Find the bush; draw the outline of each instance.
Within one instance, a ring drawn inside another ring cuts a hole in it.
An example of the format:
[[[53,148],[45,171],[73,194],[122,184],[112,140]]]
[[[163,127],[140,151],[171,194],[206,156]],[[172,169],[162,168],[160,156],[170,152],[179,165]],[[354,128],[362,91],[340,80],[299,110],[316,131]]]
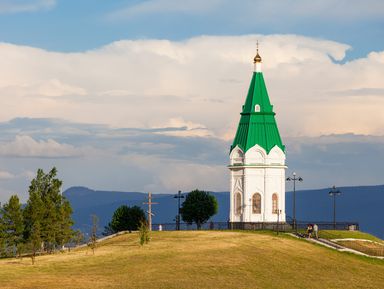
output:
[[[127,231],[132,232],[130,231],[138,230],[141,222],[146,222],[146,217],[144,212],[141,208],[137,206],[129,207],[125,205],[121,205],[114,213],[111,222],[105,228],[105,234],[109,235],[115,233],[122,231]]]
[[[142,221],[140,224],[139,231],[140,241],[140,245],[142,245],[146,244],[150,241],[149,228],[148,223],[146,221]]]

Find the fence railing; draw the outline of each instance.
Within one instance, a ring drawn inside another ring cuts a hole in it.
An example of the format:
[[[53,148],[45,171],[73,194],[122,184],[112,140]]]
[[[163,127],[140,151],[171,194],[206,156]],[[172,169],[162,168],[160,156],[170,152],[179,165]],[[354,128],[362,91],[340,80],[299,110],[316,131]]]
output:
[[[278,223],[246,222],[209,222],[202,224],[201,229],[204,230],[258,230],[291,231],[293,227],[293,223],[290,221],[284,223],[282,222]],[[318,221],[297,221],[296,223],[297,229],[306,229],[309,224],[317,224],[320,230],[359,230],[359,222],[336,222],[336,227],[334,222]],[[168,231],[172,231],[176,230],[176,223],[162,223],[160,224],[152,224],[152,230],[156,231],[161,230]],[[196,224],[180,223],[180,230],[197,230]]]
[[[204,230],[227,230],[228,228],[228,222],[208,222],[201,225],[201,229]],[[176,230],[176,223],[162,223],[160,224],[152,224],[152,230],[160,230],[160,226],[161,226],[161,230],[168,231],[172,231]],[[180,223],[180,230],[197,230],[197,228],[196,224],[194,224]]]
[[[297,226],[297,229],[306,229],[309,223],[310,224],[317,224],[320,231],[321,230],[350,230],[354,231],[355,230],[359,230],[359,223],[357,222],[345,222],[347,221],[333,223],[335,222],[315,221],[298,221],[296,222]],[[290,224],[293,225],[293,223]]]

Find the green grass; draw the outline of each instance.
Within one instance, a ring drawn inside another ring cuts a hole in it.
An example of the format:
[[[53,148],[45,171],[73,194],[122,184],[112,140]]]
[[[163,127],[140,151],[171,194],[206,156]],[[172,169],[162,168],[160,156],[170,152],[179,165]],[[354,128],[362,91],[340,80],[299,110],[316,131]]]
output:
[[[382,242],[382,240],[370,234],[358,231],[351,231],[331,230],[322,230],[320,231],[319,232],[319,237],[327,239],[341,239],[350,238],[361,239],[370,240],[378,242]]]
[[[30,259],[0,259],[0,288],[142,288],[165,288],[170,289],[211,288],[299,288],[333,288],[355,288],[374,289],[381,288],[384,283],[384,261],[339,252],[285,235],[278,236],[268,233],[217,231],[189,231],[187,232],[152,232],[152,242],[142,247],[138,244],[138,233],[127,234],[106,241],[97,248],[95,255],[85,248],[67,253],[37,257],[35,266],[31,265]]]

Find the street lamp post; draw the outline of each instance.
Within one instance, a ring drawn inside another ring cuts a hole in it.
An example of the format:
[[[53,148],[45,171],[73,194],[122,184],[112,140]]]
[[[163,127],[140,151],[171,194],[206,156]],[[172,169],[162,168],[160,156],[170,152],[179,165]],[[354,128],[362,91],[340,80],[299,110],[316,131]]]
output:
[[[289,177],[285,180],[289,181],[293,181],[293,227],[296,232],[297,232],[296,215],[296,181],[302,182],[303,180],[303,178],[299,176],[298,175],[297,177],[295,172],[293,172],[293,177]]]
[[[279,224],[280,222],[279,217],[282,211],[283,210],[279,210],[278,208],[277,213],[277,235],[279,235]]]
[[[185,196],[181,195],[181,191],[179,190],[177,195],[176,195],[173,197],[178,199],[178,215],[176,217],[176,230],[180,230],[180,199],[185,198],[183,197]]]
[[[333,225],[335,231],[336,229],[336,196],[341,194],[341,190],[340,192],[334,185],[329,193],[330,196],[333,196]]]

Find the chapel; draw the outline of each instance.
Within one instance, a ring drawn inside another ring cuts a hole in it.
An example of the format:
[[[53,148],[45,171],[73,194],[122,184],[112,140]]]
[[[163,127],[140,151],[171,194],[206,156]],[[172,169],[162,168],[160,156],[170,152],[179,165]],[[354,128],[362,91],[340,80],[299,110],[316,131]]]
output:
[[[240,114],[240,119],[235,137],[230,149],[230,163],[228,167],[230,171],[230,209],[229,220],[231,224],[252,223],[273,223],[286,221],[285,206],[285,172],[286,168],[285,161],[285,147],[280,136],[275,117],[275,112],[269,98],[262,71],[262,59],[257,48],[256,56],[254,58],[254,70],[246,99]]]

